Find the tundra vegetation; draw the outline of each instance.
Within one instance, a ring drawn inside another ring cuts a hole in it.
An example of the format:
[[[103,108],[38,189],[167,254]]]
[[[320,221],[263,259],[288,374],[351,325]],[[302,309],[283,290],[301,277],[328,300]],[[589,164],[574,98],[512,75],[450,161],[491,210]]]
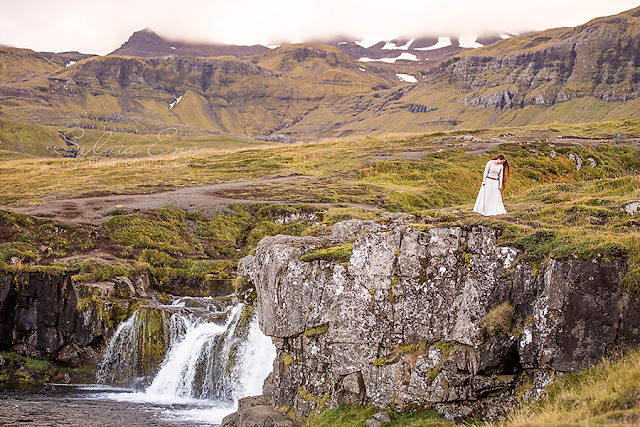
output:
[[[382,137],[358,137],[274,146],[243,141],[216,148],[219,139],[184,141],[207,145],[196,154],[173,157],[174,167],[117,169],[109,165],[0,150],[0,204],[0,269],[9,273],[40,270],[53,274],[68,274],[77,282],[96,282],[119,276],[148,273],[152,289],[165,296],[169,293],[202,294],[231,292],[237,260],[253,251],[262,236],[275,234],[324,235],[333,223],[350,218],[380,218],[390,212],[410,212],[416,229],[455,224],[483,224],[500,230],[500,244],[521,248],[523,259],[535,268],[550,256],[558,259],[625,258],[628,270],[621,286],[633,293],[640,292],[639,218],[624,208],[640,199],[639,154],[640,121],[621,120],[601,123],[521,127]],[[608,361],[584,373],[562,378],[541,402],[528,404],[506,422],[514,425],[543,423],[557,415],[569,423],[611,416],[637,420],[637,390],[630,381],[638,375],[637,356],[632,355],[618,361]],[[150,210],[112,209],[101,223],[92,227],[70,225],[62,219],[49,219],[16,213],[11,207],[68,198],[112,194],[139,194],[219,182],[244,181],[289,176],[292,180],[256,183],[217,191],[216,195],[238,201],[216,216],[169,206]],[[514,168],[504,197],[508,215],[486,219],[471,212],[486,160],[498,153],[505,153]],[[309,425],[360,425],[373,414],[374,408],[344,407],[329,410],[308,420]],[[321,248],[304,255],[308,260],[325,259],[347,263],[352,246],[348,244]],[[447,425],[431,412],[393,415],[391,425]],[[485,323],[489,334],[499,334],[514,326],[508,320],[509,306]],[[189,280],[207,284],[196,289],[189,285]],[[607,386],[608,396],[593,397]]]

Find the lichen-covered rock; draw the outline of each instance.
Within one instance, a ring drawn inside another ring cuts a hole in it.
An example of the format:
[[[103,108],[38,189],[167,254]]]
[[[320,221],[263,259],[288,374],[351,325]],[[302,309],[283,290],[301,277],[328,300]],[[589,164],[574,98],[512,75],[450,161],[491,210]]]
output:
[[[273,370],[263,389],[275,406],[293,408],[300,417],[319,409],[344,403],[362,403],[402,409],[412,405],[432,405],[449,419],[458,419],[473,414],[495,416],[514,403],[517,390],[525,383],[520,377],[544,378],[543,372],[570,372],[582,369],[608,355],[613,348],[640,344],[640,300],[619,290],[618,283],[625,269],[620,261],[591,260],[549,261],[535,273],[531,267],[518,261],[519,250],[497,246],[497,231],[481,226],[416,229],[407,219],[400,216],[383,222],[351,220],[336,224],[330,237],[273,236],[260,240],[254,257],[243,259],[239,272],[256,286],[260,325],[265,334],[272,336],[278,352]],[[300,257],[311,250],[353,239],[353,247],[348,265],[324,260],[302,261]],[[544,387],[542,378],[533,387]]]
[[[615,285],[624,276],[624,266],[622,262],[597,260],[565,263],[551,260],[544,271],[542,292],[535,301],[532,322],[526,326],[521,338],[519,351],[521,362],[524,367],[538,367],[557,371],[568,372],[579,370],[596,363],[604,356],[612,351],[613,347],[620,344],[617,339],[622,314],[621,310],[624,295]]]

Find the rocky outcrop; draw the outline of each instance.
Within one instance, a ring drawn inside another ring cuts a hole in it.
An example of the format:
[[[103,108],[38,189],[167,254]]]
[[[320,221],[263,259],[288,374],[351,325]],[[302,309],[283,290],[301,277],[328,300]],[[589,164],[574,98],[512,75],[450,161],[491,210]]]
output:
[[[264,393],[276,406],[293,408],[300,417],[319,409],[345,403],[371,404],[402,410],[414,405],[431,405],[451,420],[471,415],[494,416],[515,403],[518,392],[534,398],[557,373],[572,372],[586,368],[618,349],[640,344],[640,299],[619,289],[618,284],[626,269],[623,260],[550,260],[535,269],[520,260],[517,248],[496,246],[498,231],[481,226],[432,227],[410,223],[411,217],[380,222],[352,220],[334,225],[331,237],[295,237],[282,235],[262,238],[254,256],[241,260],[239,273],[255,284],[261,330],[272,338],[278,350],[273,372],[265,382]],[[348,264],[312,256],[331,244],[349,248],[352,240],[353,246]]]
[[[23,355],[54,360],[73,367],[86,363],[97,365],[99,354],[107,338],[120,321],[124,320],[133,307],[137,297],[145,293],[148,283],[147,277],[138,276],[131,278],[119,277],[110,282],[86,284],[73,282],[69,276],[48,274],[44,272],[21,272],[12,274],[6,273],[0,276],[0,348],[9,349]],[[124,299],[115,299],[120,295]]]
[[[241,398],[238,402],[238,408],[237,412],[230,414],[222,420],[221,427],[292,427],[298,425],[283,415],[275,411],[266,399],[262,396]]]
[[[458,87],[471,92],[465,102],[469,105],[494,109],[519,108],[529,105],[551,105],[583,97],[591,96],[605,101],[616,102],[636,99],[640,94],[639,78],[640,54],[640,40],[637,29],[640,24],[640,9],[636,8],[618,15],[596,19],[575,28],[558,28],[499,42],[488,48],[461,55],[445,61],[431,72],[427,84],[446,81]]]

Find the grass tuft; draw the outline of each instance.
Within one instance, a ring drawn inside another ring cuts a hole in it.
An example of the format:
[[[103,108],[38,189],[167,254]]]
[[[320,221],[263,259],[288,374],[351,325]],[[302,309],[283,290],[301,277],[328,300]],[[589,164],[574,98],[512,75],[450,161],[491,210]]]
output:
[[[321,260],[340,263],[343,264],[349,262],[353,248],[353,244],[347,244],[326,248],[322,248],[310,251],[300,256],[299,260],[306,262],[311,262],[317,260]]]

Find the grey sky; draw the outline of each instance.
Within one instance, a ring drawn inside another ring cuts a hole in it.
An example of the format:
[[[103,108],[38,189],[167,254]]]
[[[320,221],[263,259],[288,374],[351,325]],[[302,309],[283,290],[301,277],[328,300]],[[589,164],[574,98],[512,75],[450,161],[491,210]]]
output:
[[[155,0],[112,0],[98,3],[76,0],[0,0],[0,44],[4,44],[46,51],[76,50],[88,53],[106,54],[120,46],[135,31],[149,27],[162,35],[174,38],[242,44],[268,44],[283,41],[300,41],[337,34],[351,35],[357,38],[383,40],[405,35],[453,35],[492,32],[538,30],[562,26],[576,26],[596,17],[615,14],[639,6],[639,0],[539,0],[526,2],[515,0],[368,0],[186,0],[166,2]]]

